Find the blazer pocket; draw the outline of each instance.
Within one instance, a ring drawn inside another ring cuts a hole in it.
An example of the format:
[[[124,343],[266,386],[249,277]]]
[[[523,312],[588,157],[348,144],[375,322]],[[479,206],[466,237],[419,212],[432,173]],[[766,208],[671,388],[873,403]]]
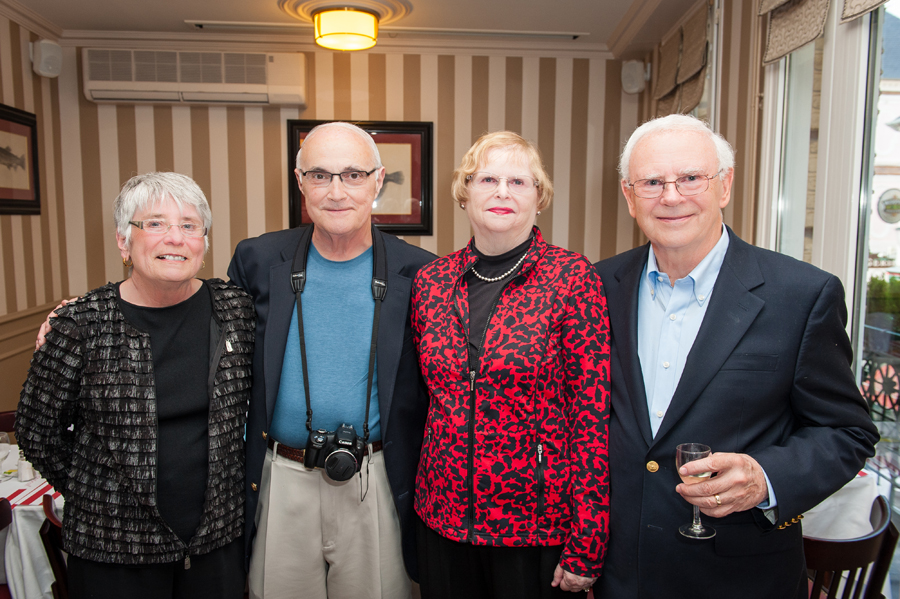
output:
[[[726,361],[721,368],[721,370],[769,371],[776,371],[778,362],[778,355],[744,354],[732,354]]]
[[[774,530],[766,532],[761,531],[756,524],[739,524],[729,525],[713,522],[717,534],[714,539],[715,553],[720,556],[735,557],[772,554],[791,550],[795,551],[802,548],[802,536],[801,527],[796,525],[782,530]]]

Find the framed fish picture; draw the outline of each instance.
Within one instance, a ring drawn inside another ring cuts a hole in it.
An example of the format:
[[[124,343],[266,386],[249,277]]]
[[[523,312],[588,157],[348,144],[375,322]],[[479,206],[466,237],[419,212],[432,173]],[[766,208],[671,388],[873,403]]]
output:
[[[383,185],[373,203],[372,222],[383,231],[400,235],[432,235],[432,220],[433,124],[429,122],[383,122],[366,121],[353,123],[371,134],[376,143],[385,173]],[[291,228],[311,222],[306,210],[306,206],[295,175],[296,157],[308,133],[316,126],[331,121],[317,120],[288,120],[289,223]]]
[[[40,201],[36,115],[15,108],[0,104],[0,214],[40,214]]]

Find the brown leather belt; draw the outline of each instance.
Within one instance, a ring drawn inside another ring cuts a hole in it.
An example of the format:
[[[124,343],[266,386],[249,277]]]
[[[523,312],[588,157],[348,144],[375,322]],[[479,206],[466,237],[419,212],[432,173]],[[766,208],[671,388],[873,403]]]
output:
[[[305,449],[297,449],[278,442],[276,450],[276,442],[270,435],[267,439],[267,445],[270,450],[274,450],[278,455],[302,464],[304,461]],[[370,444],[373,453],[378,453],[384,448],[381,439]],[[364,450],[364,456],[369,454],[369,445]]]

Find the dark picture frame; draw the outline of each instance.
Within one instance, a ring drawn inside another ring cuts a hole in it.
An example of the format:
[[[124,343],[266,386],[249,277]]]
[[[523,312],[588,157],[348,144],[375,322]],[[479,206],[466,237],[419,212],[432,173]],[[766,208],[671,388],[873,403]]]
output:
[[[0,104],[0,214],[40,214],[40,200],[37,127],[35,114],[26,112],[12,107]]]
[[[400,235],[432,235],[433,186],[432,181],[433,161],[433,122],[406,122],[364,121],[353,123],[371,134],[375,140],[386,170],[385,182],[373,208],[372,221],[381,231]],[[293,228],[311,222],[295,177],[296,157],[303,139],[315,126],[332,121],[288,119],[289,226]]]

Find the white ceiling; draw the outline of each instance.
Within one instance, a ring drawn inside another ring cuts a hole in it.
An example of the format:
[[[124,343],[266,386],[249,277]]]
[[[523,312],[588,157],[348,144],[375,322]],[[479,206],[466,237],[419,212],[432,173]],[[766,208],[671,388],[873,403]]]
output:
[[[416,37],[423,39],[421,34],[391,31],[391,27],[407,28],[563,32],[588,34],[573,40],[561,38],[554,41],[572,49],[611,50],[616,57],[625,58],[652,48],[699,0],[408,0],[413,9],[406,17],[383,27],[383,35],[388,34],[391,38]],[[299,22],[280,9],[276,0],[0,0],[0,4],[23,7],[65,37],[90,38],[96,31],[100,37],[118,32],[142,32],[139,38],[153,33],[168,34],[195,34],[213,31],[208,27],[201,32],[185,20],[277,23],[296,26]],[[269,35],[276,33],[311,37],[309,30],[233,29],[237,31]],[[478,36],[482,39],[527,41],[529,37]]]

